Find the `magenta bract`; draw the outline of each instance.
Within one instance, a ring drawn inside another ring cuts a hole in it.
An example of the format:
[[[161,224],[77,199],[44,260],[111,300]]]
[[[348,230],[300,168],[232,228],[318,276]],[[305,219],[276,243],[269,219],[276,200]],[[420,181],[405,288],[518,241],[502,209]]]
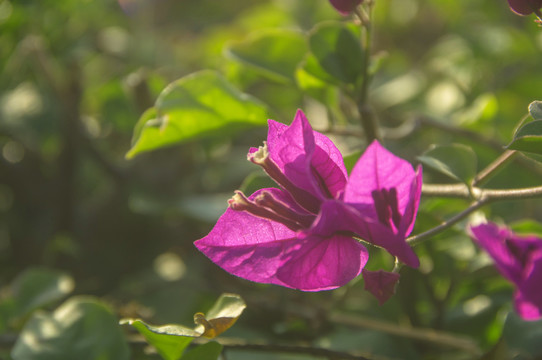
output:
[[[542,0],[508,0],[509,5],[512,11],[520,15],[528,15],[542,8]]]
[[[370,292],[378,299],[379,305],[383,305],[389,298],[395,294],[395,289],[398,282],[399,282],[400,276],[398,273],[388,272],[381,270],[375,271],[371,271],[364,269],[363,272],[363,276],[365,284],[365,290]]]
[[[518,236],[505,227],[500,227],[492,223],[475,226],[470,229],[475,240],[492,257],[499,272],[516,286],[515,297],[515,309],[524,320],[537,320],[542,318],[542,239],[534,236]]]
[[[415,172],[411,165],[388,152],[377,142],[371,144],[354,169],[349,179],[341,154],[330,139],[312,129],[303,112],[298,111],[290,127],[269,119],[268,139],[262,147],[249,149],[248,160],[261,166],[280,187],[262,189],[247,197],[240,191],[229,201],[229,207],[208,235],[195,242],[196,247],[223,269],[239,277],[258,282],[275,284],[306,291],[319,291],[340,287],[359,275],[368,260],[367,250],[355,236],[384,248],[410,266],[416,267],[420,263],[405,239],[412,229],[421,193],[421,171]]]
[[[340,13],[343,15],[347,15],[355,10],[356,7],[360,5],[363,1],[364,0],[330,0],[331,5]]]

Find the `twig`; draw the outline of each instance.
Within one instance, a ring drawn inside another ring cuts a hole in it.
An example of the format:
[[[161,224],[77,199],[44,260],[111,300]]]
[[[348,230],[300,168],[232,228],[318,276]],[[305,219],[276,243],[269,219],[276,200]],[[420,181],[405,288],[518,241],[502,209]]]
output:
[[[473,187],[474,186],[480,185],[488,180],[500,170],[509,162],[515,158],[519,153],[514,150],[508,150],[503,153],[494,161],[484,169],[477,174],[472,183]]]
[[[415,120],[419,125],[426,126],[448,133],[454,134],[473,141],[474,142],[483,144],[496,150],[500,152],[503,150],[503,145],[499,142],[493,139],[479,134],[475,132],[453,126],[443,122],[434,120],[426,116],[419,116]]]
[[[437,226],[429,230],[419,234],[410,237],[406,239],[409,244],[413,246],[420,243],[438,233],[449,228],[476,210],[485,205],[490,201],[486,199],[477,201],[472,204],[466,209],[444,222]]]
[[[458,336],[448,333],[431,329],[418,328],[407,326],[399,326],[395,323],[387,322],[380,320],[371,319],[350,314],[342,314],[336,313],[329,316],[332,322],[355,327],[369,329],[384,332],[393,335],[440,345],[458,349],[468,352],[472,354],[479,355],[481,351],[475,342],[467,338]]]
[[[466,209],[448,220],[433,228],[423,233],[409,237],[406,241],[412,245],[415,245],[450,227],[464,218],[474,211],[491,202],[507,200],[513,200],[526,199],[538,197],[542,197],[542,186],[517,189],[482,189],[475,187],[469,190],[467,186],[463,184],[455,184],[451,185],[424,185],[422,190],[425,195],[462,198],[468,199],[474,196],[477,200]]]
[[[371,81],[371,77],[369,73],[369,68],[371,59],[372,33],[371,12],[373,4],[371,2],[367,4],[368,9],[368,13],[365,13],[361,8],[357,8],[355,12],[361,22],[362,27],[364,31],[364,37],[362,43],[363,53],[362,76],[362,80],[359,98],[353,98],[356,102],[363,130],[364,130],[367,143],[371,143],[374,140],[380,138],[376,121],[373,111],[368,103],[369,87]]]
[[[473,195],[477,199],[481,199],[489,201],[516,200],[533,198],[542,196],[542,186],[523,188],[501,189],[484,189],[477,187],[473,187],[470,193],[468,187],[464,184],[424,184],[422,188],[422,192],[424,196],[432,196],[456,198],[470,199]]]
[[[260,341],[246,341],[242,339],[223,337],[219,337],[214,340],[223,346],[224,351],[232,350],[247,351],[254,351],[272,353],[281,353],[300,354],[311,355],[317,357],[325,357],[331,360],[372,360],[366,357],[348,352],[333,350],[305,345],[291,345],[271,343]],[[142,335],[137,334],[130,336],[128,340],[131,346],[138,346],[148,344]],[[195,338],[192,344],[203,344],[210,341],[204,338]]]
[[[464,129],[431,119],[426,116],[419,116],[414,121],[420,126],[426,126],[447,133],[453,134],[470,140],[477,143],[493,149],[499,152],[499,153],[503,151],[504,145],[493,139],[479,134],[479,133]],[[542,177],[542,168],[539,163],[523,154],[519,154],[514,158],[517,164],[530,171]]]
[[[261,342],[248,342],[241,340],[225,338],[218,338],[217,341],[222,344],[226,352],[230,350],[250,351],[254,351],[272,353],[279,353],[302,354],[318,357],[324,357],[335,360],[343,359],[348,360],[368,360],[370,359],[360,355],[356,355],[351,353],[310,346],[298,345],[273,344]]]

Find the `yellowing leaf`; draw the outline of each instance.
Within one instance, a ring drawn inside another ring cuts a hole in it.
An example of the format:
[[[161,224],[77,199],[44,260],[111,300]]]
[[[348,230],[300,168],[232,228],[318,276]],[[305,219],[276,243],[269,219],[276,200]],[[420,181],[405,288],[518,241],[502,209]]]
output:
[[[194,316],[194,321],[198,326],[198,330],[202,328],[202,337],[213,338],[221,334],[233,325],[239,317],[247,305],[240,296],[235,294],[223,294],[209,311],[207,317],[202,313],[196,313]]]
[[[148,343],[154,346],[160,355],[167,360],[176,360],[180,359],[186,348],[194,338],[200,337],[213,338],[219,335],[233,325],[246,307],[245,303],[239,295],[231,294],[222,294],[209,311],[207,317],[202,313],[196,313],[194,316],[194,321],[197,325],[195,329],[188,328],[181,325],[172,324],[161,326],[154,326],[146,323],[139,319],[122,319],[119,324],[126,324],[131,325],[137,329],[139,333],[143,335]]]

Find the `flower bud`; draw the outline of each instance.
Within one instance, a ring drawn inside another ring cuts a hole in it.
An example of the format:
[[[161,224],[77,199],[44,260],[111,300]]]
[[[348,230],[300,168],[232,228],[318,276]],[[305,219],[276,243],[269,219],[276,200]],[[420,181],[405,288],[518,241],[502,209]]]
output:
[[[347,15],[353,12],[357,6],[361,4],[364,0],[330,0],[331,5],[340,13],[343,15]]]
[[[508,0],[509,5],[512,11],[519,15],[529,15],[535,12],[538,12],[542,7],[542,0]]]

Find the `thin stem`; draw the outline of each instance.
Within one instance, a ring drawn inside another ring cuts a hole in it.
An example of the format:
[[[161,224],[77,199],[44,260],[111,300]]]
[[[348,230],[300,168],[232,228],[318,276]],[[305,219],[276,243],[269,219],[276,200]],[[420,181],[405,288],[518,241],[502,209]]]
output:
[[[356,100],[358,110],[360,117],[362,128],[364,129],[367,142],[370,143],[374,140],[380,138],[374,114],[368,102],[369,86],[371,81],[371,77],[369,73],[369,69],[371,58],[372,36],[372,32],[371,13],[373,5],[373,2],[369,2],[367,5],[368,12],[366,14],[360,7],[354,11],[360,20],[364,36],[362,43],[363,53],[362,76],[362,82],[359,96]]]
[[[477,174],[472,183],[472,186],[476,186],[486,182],[506,165],[518,155],[518,152],[514,150],[506,150],[505,152],[490,164],[484,169]]]
[[[501,153],[504,147],[501,143],[491,138],[481,135],[478,133],[468,130],[459,128],[440,121],[437,121],[425,116],[420,116],[414,120],[419,126],[428,127],[445,132],[445,133],[457,135],[470,140],[476,143],[484,145]],[[530,171],[538,176],[542,177],[542,168],[538,162],[520,153],[515,159],[517,164]]]
[[[438,226],[431,229],[423,233],[409,237],[406,241],[412,245],[415,245],[454,225],[474,211],[487,204],[494,201],[513,200],[525,199],[538,197],[542,197],[542,186],[518,189],[489,189],[471,188],[472,193],[478,200],[473,203],[466,209]],[[436,196],[445,197],[443,196],[462,198],[470,198],[471,194],[468,187],[463,184],[456,184],[454,185],[425,185],[422,189],[425,195],[429,194]]]
[[[399,326],[398,324],[379,320],[362,317],[351,314],[343,314],[335,313],[330,315],[330,321],[341,324],[361,328],[370,329],[405,338],[412,339],[434,344],[462,350],[478,356],[481,352],[475,342],[467,338],[458,336],[444,332],[431,329],[419,328],[407,326]]]
[[[466,217],[467,216],[481,207],[487,204],[490,201],[486,199],[487,200],[480,200],[473,203],[466,209],[446,221],[435,227],[425,232],[410,237],[405,240],[412,246],[416,245],[439,233],[449,228]]]
[[[528,198],[542,197],[542,186],[537,186],[537,187],[506,189],[484,189],[477,187],[472,187],[472,193],[475,198],[492,201],[511,200],[530,199]],[[428,196],[432,196],[456,198],[469,199],[472,197],[468,187],[464,184],[424,184],[422,190],[423,195]]]
[[[217,340],[222,346],[223,344],[224,351],[234,350],[241,351],[254,351],[270,353],[279,353],[302,354],[318,357],[322,357],[330,359],[361,360],[369,360],[368,358],[355,354],[342,351],[338,351],[317,347],[302,345],[295,345],[275,344],[264,342],[248,342],[240,339],[224,338],[217,338]],[[199,338],[194,343],[200,343]],[[202,338],[202,342],[206,342]]]

